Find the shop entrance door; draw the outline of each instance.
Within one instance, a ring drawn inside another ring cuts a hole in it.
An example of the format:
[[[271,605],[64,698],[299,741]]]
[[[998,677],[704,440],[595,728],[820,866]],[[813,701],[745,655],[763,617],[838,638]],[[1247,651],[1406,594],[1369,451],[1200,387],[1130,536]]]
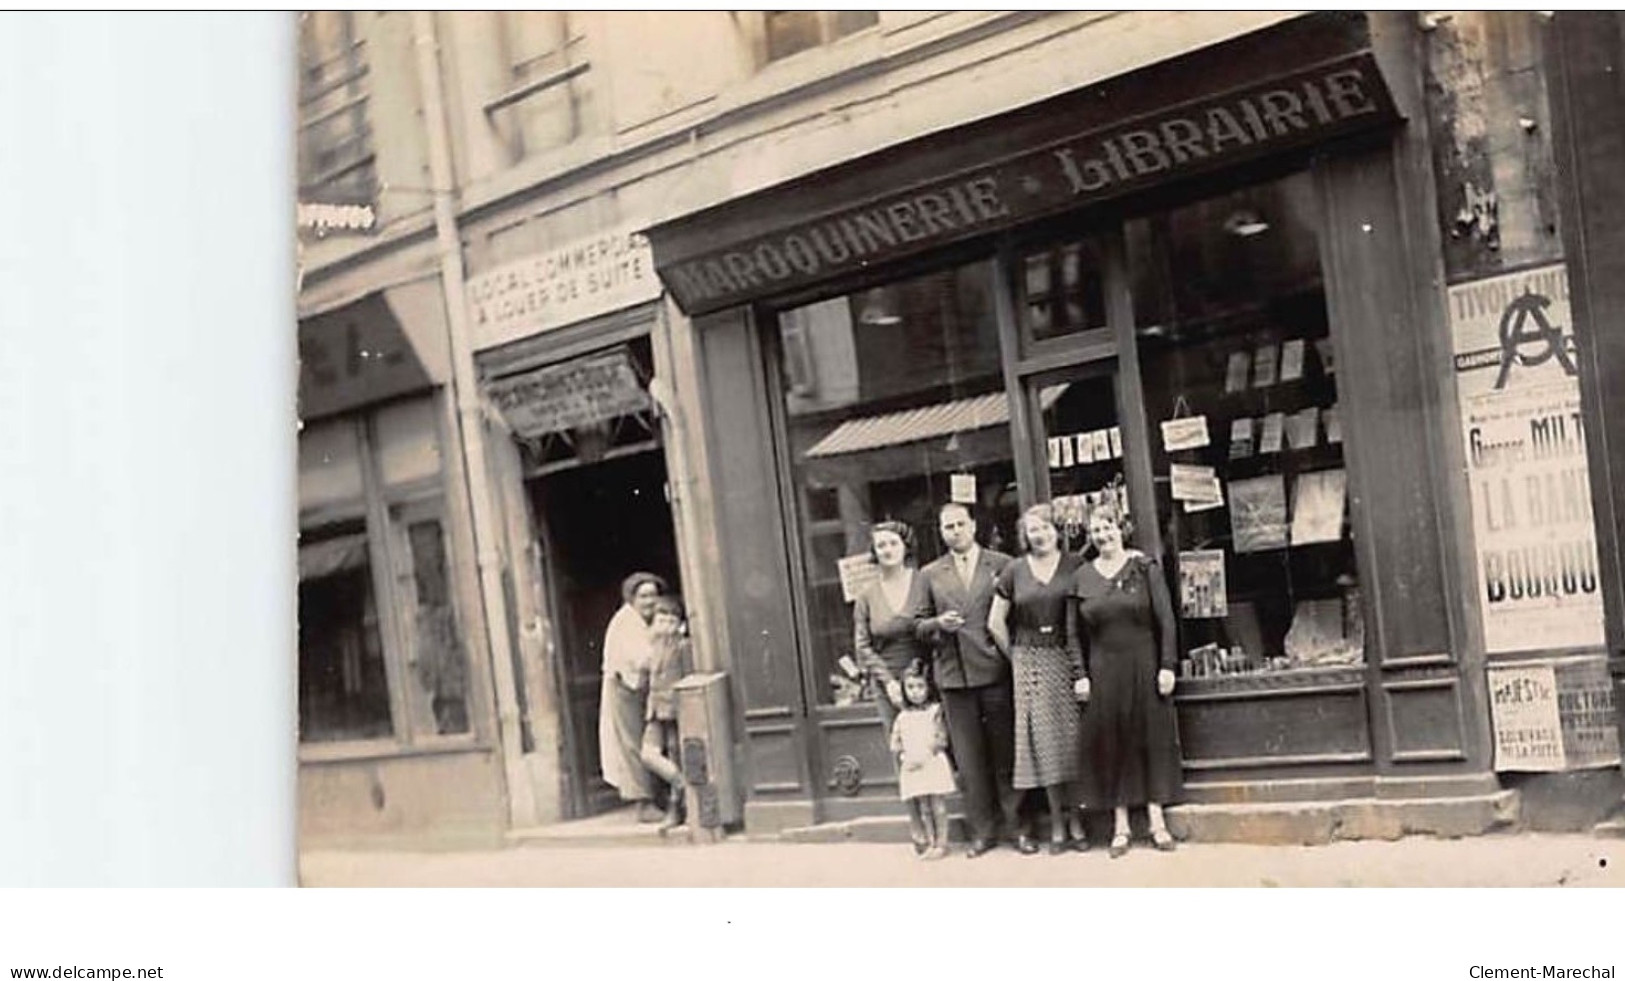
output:
[[[1085,363],[1028,377],[1025,387],[1029,416],[1033,419],[1035,499],[1054,503],[1068,551],[1085,549],[1087,515],[1093,507],[1106,503],[1126,514],[1134,515],[1137,501],[1142,480],[1132,466],[1143,463],[1137,440],[1120,424],[1124,417],[1116,360],[1110,359]]]
[[[602,780],[598,736],[602,646],[606,626],[622,602],[620,588],[624,577],[637,570],[660,575],[674,590],[678,588],[678,556],[671,514],[666,495],[666,466],[660,446],[652,441],[636,452],[550,471],[529,481],[532,498],[557,644],[553,645],[560,691],[567,791],[564,801],[568,817],[586,817],[616,807],[620,800],[617,791]]]

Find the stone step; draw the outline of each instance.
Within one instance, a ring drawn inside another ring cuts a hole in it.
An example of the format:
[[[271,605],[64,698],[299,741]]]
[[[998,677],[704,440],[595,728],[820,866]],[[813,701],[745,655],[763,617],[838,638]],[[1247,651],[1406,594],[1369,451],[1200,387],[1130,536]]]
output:
[[[1340,840],[1376,839],[1393,840],[1413,834],[1455,838],[1517,829],[1519,818],[1518,794],[1510,789],[1492,793],[1461,797],[1413,799],[1366,798],[1335,801],[1239,804],[1190,804],[1167,808],[1168,826],[1177,838],[1185,841],[1272,844],[1324,844]],[[831,843],[847,841],[904,843],[909,840],[908,820],[900,814],[788,828],[770,840],[812,843]],[[1110,817],[1093,813],[1089,822],[1091,839],[1103,843],[1110,834]],[[955,818],[951,838],[964,840],[963,823]],[[1143,832],[1143,816],[1135,814],[1135,833]]]

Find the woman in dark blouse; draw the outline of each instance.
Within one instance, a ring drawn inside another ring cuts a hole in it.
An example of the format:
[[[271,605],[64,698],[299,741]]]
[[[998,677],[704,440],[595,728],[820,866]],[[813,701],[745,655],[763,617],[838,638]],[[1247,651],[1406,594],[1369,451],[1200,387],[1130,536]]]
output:
[[[1015,710],[1015,767],[1013,784],[1016,789],[1044,787],[1051,817],[1051,855],[1086,846],[1080,815],[1068,806],[1072,784],[1080,777],[1079,740],[1081,712],[1074,683],[1082,676],[1083,664],[1070,596],[1079,559],[1061,550],[1059,533],[1050,504],[1040,504],[1026,510],[1018,530],[1027,555],[1006,565],[998,576],[988,623],[989,631],[1000,648],[1007,652],[1012,668]]]
[[[1084,806],[1114,811],[1114,830],[1110,851],[1114,858],[1127,851],[1130,832],[1128,808],[1145,805],[1152,842],[1161,851],[1176,847],[1165,823],[1162,805],[1177,801],[1182,792],[1181,767],[1172,694],[1175,684],[1175,626],[1170,595],[1158,562],[1124,545],[1123,519],[1107,505],[1091,512],[1088,524],[1090,542],[1097,554],[1078,568],[1073,583],[1083,637],[1087,679],[1079,683],[1080,694],[1087,699],[1083,737]]]
[[[914,534],[906,523],[884,520],[871,528],[871,552],[881,576],[857,597],[853,612],[854,646],[857,663],[871,680],[876,705],[883,727],[883,736],[889,748],[890,733],[903,700],[900,680],[905,669],[916,659],[929,658],[929,651],[916,636],[914,612],[924,605],[925,579],[914,572]],[[911,832],[917,852],[926,847],[925,829],[911,809]]]

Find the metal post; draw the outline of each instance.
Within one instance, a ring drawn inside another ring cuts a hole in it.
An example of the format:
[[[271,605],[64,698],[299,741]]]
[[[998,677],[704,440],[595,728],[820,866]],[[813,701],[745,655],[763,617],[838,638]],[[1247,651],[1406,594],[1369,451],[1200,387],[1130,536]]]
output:
[[[414,40],[422,94],[437,242],[446,307],[452,374],[450,383],[459,423],[462,451],[452,455],[466,484],[498,718],[498,731],[509,798],[510,820],[515,825],[532,823],[535,813],[534,793],[523,763],[517,691],[508,626],[508,613],[496,543],[498,536],[484,440],[484,426],[467,323],[464,268],[455,207],[455,187],[433,12],[413,11]]]

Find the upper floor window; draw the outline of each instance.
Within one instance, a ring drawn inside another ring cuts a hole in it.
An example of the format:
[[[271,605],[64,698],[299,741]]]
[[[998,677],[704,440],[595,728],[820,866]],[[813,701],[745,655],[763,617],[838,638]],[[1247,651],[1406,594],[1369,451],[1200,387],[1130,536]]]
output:
[[[775,61],[814,47],[829,43],[878,24],[879,16],[877,11],[844,10],[828,11],[794,10],[790,11],[769,11],[765,13],[765,27],[768,61]]]
[[[502,13],[504,60],[508,69],[507,88],[485,104],[488,117],[505,140],[514,159],[568,144],[590,129],[590,90],[581,78],[590,68],[578,19],[567,11],[506,11]]]
[[[298,159],[300,200],[308,202],[362,204],[374,201],[377,181],[371,128],[368,118],[369,83],[365,41],[357,29],[356,14],[349,11],[317,11],[301,13]]]

